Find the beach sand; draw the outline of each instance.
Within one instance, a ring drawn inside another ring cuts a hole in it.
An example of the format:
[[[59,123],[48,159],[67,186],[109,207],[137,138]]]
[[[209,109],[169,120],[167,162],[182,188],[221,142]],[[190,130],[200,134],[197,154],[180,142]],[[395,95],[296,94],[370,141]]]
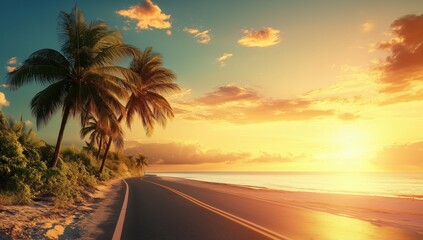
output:
[[[103,232],[94,224],[107,221],[110,217],[105,209],[109,204],[110,201],[115,201],[114,196],[120,194],[121,180],[115,180],[108,183],[98,185],[95,191],[88,193],[88,198],[84,201],[77,204],[65,206],[54,206],[53,202],[49,201],[37,201],[30,205],[18,206],[0,206],[0,239],[73,239],[89,239],[93,236],[99,236]],[[88,221],[93,218],[93,213],[97,219],[92,223]]]

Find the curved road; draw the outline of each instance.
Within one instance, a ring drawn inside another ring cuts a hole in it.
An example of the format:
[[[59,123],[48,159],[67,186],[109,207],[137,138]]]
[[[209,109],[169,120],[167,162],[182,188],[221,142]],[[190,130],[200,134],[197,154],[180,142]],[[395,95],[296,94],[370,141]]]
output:
[[[377,226],[365,221],[287,205],[258,200],[210,190],[172,181],[165,181],[159,177],[148,176],[143,178],[132,178],[126,179],[129,188],[128,203],[121,233],[121,239],[209,239],[217,240],[222,239],[322,239],[359,239],[363,240],[380,239],[404,240],[423,239],[423,236],[413,232],[386,226]]]

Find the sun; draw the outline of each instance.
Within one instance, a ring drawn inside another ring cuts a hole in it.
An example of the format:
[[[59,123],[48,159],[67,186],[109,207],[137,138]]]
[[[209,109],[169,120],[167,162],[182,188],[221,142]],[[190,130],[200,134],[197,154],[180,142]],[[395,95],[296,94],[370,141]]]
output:
[[[361,170],[365,167],[366,163],[370,156],[372,151],[372,137],[370,133],[364,128],[360,126],[352,124],[345,124],[336,129],[331,137],[331,146],[332,158],[335,163],[339,166],[340,170],[350,171]]]
[[[352,126],[344,126],[335,133],[334,140],[336,144],[339,149],[339,153],[340,157],[347,159],[351,159],[362,156],[365,152],[367,145],[368,136],[362,129]]]

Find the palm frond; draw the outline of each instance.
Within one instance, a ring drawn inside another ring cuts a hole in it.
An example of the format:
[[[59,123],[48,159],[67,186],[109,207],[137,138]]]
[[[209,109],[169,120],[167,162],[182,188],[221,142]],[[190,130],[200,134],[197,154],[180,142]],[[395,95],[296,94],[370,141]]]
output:
[[[60,106],[63,106],[64,101],[66,94],[67,81],[63,80],[52,84],[46,88],[35,95],[31,102],[31,107],[33,115],[36,117],[36,124],[38,128],[43,124],[47,123]]]
[[[50,49],[42,49],[31,54],[29,58],[24,61],[22,65],[14,70],[7,75],[7,81],[11,86],[19,87],[25,84],[29,83],[33,81],[42,85],[50,84],[60,79],[67,78],[69,72],[70,64],[64,56],[60,53],[54,50]]]
[[[123,60],[123,59],[128,57],[132,57],[139,53],[139,51],[137,48],[130,45],[124,44],[117,44],[106,48],[101,51],[93,60],[90,66],[91,69],[103,66],[114,65],[119,61]]]

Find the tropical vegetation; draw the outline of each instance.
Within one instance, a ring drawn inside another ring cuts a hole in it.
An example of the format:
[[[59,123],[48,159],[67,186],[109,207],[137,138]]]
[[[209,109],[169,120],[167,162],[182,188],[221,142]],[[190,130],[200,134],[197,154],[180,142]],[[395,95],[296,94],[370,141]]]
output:
[[[64,201],[73,201],[79,199],[88,188],[92,187],[100,180],[140,173],[148,164],[146,156],[140,155],[135,159],[131,156],[125,156],[120,153],[124,145],[123,122],[130,128],[135,116],[139,117],[148,137],[152,135],[155,125],[166,126],[167,120],[174,117],[173,110],[164,95],[179,90],[174,73],[163,66],[163,57],[149,48],[142,51],[125,43],[119,31],[109,28],[106,23],[99,21],[87,22],[81,10],[75,8],[69,13],[61,12],[58,19],[60,51],[52,49],[41,49],[31,54],[21,65],[7,75],[7,82],[13,90],[31,83],[35,83],[46,88],[36,94],[31,101],[31,110],[36,119],[37,128],[47,124],[55,114],[61,112],[61,122],[56,143],[53,147],[37,137],[35,133],[23,120],[18,121],[4,117],[0,110],[0,188],[0,203],[27,203],[38,197],[50,197]],[[80,135],[87,145],[81,149],[61,147],[65,129],[69,118],[79,118],[81,126]],[[117,64],[123,59],[130,59],[130,65],[126,67]],[[110,151],[113,142],[115,152]]]

